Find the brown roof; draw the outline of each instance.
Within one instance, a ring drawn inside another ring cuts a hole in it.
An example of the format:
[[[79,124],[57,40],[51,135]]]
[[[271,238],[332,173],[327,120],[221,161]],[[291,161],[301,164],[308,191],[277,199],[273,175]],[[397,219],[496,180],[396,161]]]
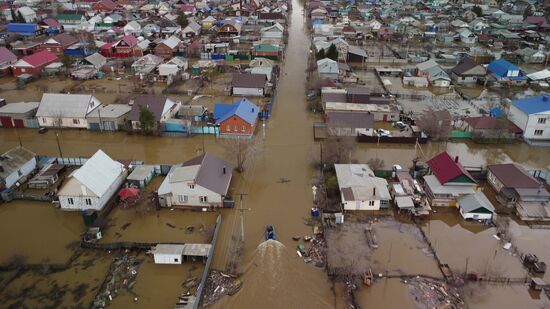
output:
[[[245,88],[264,88],[267,78],[265,74],[251,74],[241,73],[233,74],[232,87]]]
[[[536,179],[532,176],[522,167],[518,165],[512,163],[508,164],[489,165],[488,169],[505,187],[510,188],[539,188],[540,184]]]
[[[496,119],[498,118],[482,115],[484,116],[466,118],[465,121],[467,123],[474,129],[503,129],[508,128],[512,132],[517,134],[521,134],[522,130],[513,123],[507,119]],[[500,120],[501,126],[498,125]]]
[[[353,112],[326,112],[327,123],[329,127],[338,128],[372,128],[374,123],[374,117],[371,113]]]
[[[283,13],[260,13],[258,19],[263,20],[271,20],[280,19],[284,19],[284,16],[281,14]]]
[[[78,41],[76,38],[71,35],[64,33],[62,33],[51,38],[60,44],[62,46],[68,46],[77,43]]]
[[[133,102],[132,108],[127,116],[127,120],[134,121],[139,121],[139,118],[141,107],[145,107],[154,114],[156,121],[160,121],[161,117],[162,117],[162,113],[167,97],[161,96],[139,96],[134,99],[134,104]]]

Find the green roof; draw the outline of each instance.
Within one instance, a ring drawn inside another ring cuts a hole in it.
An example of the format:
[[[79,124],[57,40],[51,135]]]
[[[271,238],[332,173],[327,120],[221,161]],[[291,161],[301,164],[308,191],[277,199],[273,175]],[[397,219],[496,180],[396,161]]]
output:
[[[278,52],[279,50],[280,49],[276,46],[269,44],[260,44],[253,47],[254,52],[255,51],[262,52]]]
[[[76,14],[58,14],[56,19],[59,20],[81,20],[83,16],[84,15]]]

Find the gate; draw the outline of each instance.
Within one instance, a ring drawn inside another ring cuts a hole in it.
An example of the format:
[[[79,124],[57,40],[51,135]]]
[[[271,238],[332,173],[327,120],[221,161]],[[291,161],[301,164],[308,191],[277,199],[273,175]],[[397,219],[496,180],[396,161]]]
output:
[[[13,128],[12,118],[8,116],[2,116],[4,117],[0,117],[0,124],[5,128]]]
[[[24,120],[22,119],[13,119],[14,124],[15,128],[23,128],[25,127],[24,122]]]

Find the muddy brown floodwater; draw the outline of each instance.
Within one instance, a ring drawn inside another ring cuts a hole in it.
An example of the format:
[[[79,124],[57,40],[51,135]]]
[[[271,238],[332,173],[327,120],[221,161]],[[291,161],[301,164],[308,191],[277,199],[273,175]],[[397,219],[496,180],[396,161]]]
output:
[[[305,263],[297,257],[292,235],[312,235],[311,227],[304,224],[312,204],[311,185],[318,172],[312,163],[318,155],[318,145],[313,142],[312,123],[320,118],[308,111],[305,99],[306,68],[309,51],[309,39],[304,26],[303,4],[298,0],[292,0],[293,10],[290,17],[289,42],[282,68],[275,105],[270,119],[258,128],[255,138],[260,140],[260,152],[248,161],[243,174],[235,176],[232,186],[233,197],[244,192],[244,226],[245,244],[241,261],[244,285],[238,295],[223,298],[214,308],[343,308],[341,287],[332,283],[321,269]],[[65,247],[77,238],[83,226],[79,215],[62,213],[48,204],[17,202],[2,206],[0,210],[1,259],[7,259],[11,254],[21,252],[37,263],[44,258],[65,261],[72,252]],[[102,149],[115,159],[143,160],[147,163],[179,164],[201,153],[203,148],[223,158],[225,154],[220,141],[211,136],[186,138],[163,138],[113,133],[67,130],[59,133],[63,156],[89,157],[98,149]],[[533,168],[547,168],[550,164],[549,151],[530,148],[524,144],[483,146],[466,143],[426,144],[420,151],[413,146],[359,145],[354,157],[363,162],[374,157],[383,158],[387,167],[397,163],[408,167],[416,155],[425,160],[443,150],[459,156],[466,166],[515,161]],[[442,217],[423,227],[455,269],[463,270],[466,257],[482,250],[492,257],[497,249],[498,267],[506,268],[515,275],[522,275],[521,267],[494,244],[491,230],[471,232]],[[116,210],[110,215],[112,229],[106,232],[107,241],[119,239],[157,241],[175,241],[188,224],[209,223],[215,218],[209,214],[193,213],[162,211],[159,216],[136,217],[130,212]],[[143,265],[136,284],[136,291],[144,295],[139,304],[147,308],[172,306],[181,290],[180,284],[190,275],[197,276],[201,270],[191,271],[191,266],[174,267],[156,266],[149,261]],[[392,269],[435,275],[433,263],[421,255],[409,255],[413,249],[421,247],[416,238],[389,226],[383,226],[381,239],[388,238],[373,257]],[[391,308],[412,308],[412,304],[407,298],[407,288],[396,279],[379,281],[369,289],[361,287],[357,299],[364,307]],[[34,130],[1,129],[0,134],[0,152],[5,151],[22,141],[23,145],[40,155],[59,155],[53,130],[41,136]],[[235,236],[240,234],[240,213],[234,210],[222,210],[223,220],[213,262],[213,268],[225,269],[230,259]],[[469,304],[474,308],[498,308],[509,299],[531,299],[524,287],[488,287],[485,294],[500,298],[492,303],[487,297],[472,298]],[[88,276],[90,287],[96,286],[103,277],[111,259],[100,254],[96,268],[64,271],[58,274],[60,281],[69,283]],[[516,237],[524,247],[534,251],[538,240],[548,241],[543,230],[539,235],[529,236],[523,227],[517,227]],[[262,243],[266,223],[275,226],[280,243],[270,244]],[[36,279],[34,273],[28,273],[10,285],[10,290],[31,286]],[[116,300],[115,307],[125,308],[132,306],[133,300],[130,296]],[[470,268],[486,269],[487,260],[471,260]],[[455,243],[469,248],[456,256],[451,250]],[[63,303],[72,308],[77,301],[68,300]],[[3,235],[21,235],[16,241]],[[290,182],[280,183],[279,178],[286,178]],[[201,235],[188,236],[200,241]],[[92,294],[88,293],[86,300],[91,300]],[[121,229],[130,220],[131,225]]]

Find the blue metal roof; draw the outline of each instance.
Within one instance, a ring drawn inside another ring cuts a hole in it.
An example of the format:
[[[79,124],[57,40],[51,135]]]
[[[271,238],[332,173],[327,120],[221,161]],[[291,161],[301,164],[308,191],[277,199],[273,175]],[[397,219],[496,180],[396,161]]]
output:
[[[495,118],[499,118],[504,116],[504,114],[501,108],[497,107],[493,107],[492,109],[491,107],[489,114],[490,116]]]
[[[503,59],[497,59],[488,64],[488,65],[487,69],[495,75],[499,77],[504,77],[506,76],[508,71],[513,70],[519,70],[519,68],[515,65]]]
[[[548,111],[550,111],[550,95],[543,95],[541,96],[536,96],[517,100],[512,103],[513,105],[528,115]]]
[[[24,23],[9,23],[7,27],[9,33],[10,32],[14,32],[22,34],[28,33],[26,34],[34,34],[36,30],[36,24],[34,23],[30,24]]]
[[[248,100],[244,98],[238,100],[232,104],[215,104],[214,111],[214,118],[217,119],[216,123],[218,124],[226,120],[234,115],[239,117],[248,123],[252,125],[256,123],[260,109],[254,104]]]

